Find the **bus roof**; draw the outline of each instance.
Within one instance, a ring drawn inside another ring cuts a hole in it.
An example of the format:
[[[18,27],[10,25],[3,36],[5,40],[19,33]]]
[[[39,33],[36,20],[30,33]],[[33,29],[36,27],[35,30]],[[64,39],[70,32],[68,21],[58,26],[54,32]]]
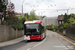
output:
[[[41,24],[41,21],[39,20],[35,20],[31,21],[25,21],[24,24],[33,23],[37,23]]]

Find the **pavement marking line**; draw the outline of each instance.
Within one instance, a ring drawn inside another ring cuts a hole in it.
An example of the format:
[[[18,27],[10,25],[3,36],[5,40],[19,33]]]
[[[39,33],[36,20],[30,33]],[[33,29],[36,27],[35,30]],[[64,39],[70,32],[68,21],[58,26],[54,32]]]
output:
[[[41,44],[46,40],[46,37],[43,41],[37,44],[31,48],[26,49],[28,50],[32,50],[31,49],[36,47]]]
[[[55,37],[57,37],[56,35]]]
[[[61,35],[60,36],[57,32],[56,34],[58,35],[70,43],[74,45],[75,45],[75,43],[72,42],[65,38]]]
[[[33,47],[33,48],[36,47],[41,44],[46,40],[46,38],[41,42],[39,43],[34,46]]]

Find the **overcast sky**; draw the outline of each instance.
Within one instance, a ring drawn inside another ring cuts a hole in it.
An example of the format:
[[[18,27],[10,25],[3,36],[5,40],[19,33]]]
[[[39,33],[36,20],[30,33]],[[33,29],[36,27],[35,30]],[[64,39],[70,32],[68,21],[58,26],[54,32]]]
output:
[[[32,10],[35,10],[36,15],[42,15],[43,16],[44,15],[48,17],[53,17],[63,14],[67,13],[67,9],[68,9],[69,9],[68,14],[73,13],[75,13],[75,9],[71,9],[74,8],[75,8],[75,0],[25,0],[23,4],[24,7],[23,8],[24,10],[23,11],[24,13],[28,13]],[[11,0],[11,3],[12,1],[15,5],[15,12],[22,12],[22,4],[23,0]],[[64,10],[62,9],[66,9],[66,10]]]

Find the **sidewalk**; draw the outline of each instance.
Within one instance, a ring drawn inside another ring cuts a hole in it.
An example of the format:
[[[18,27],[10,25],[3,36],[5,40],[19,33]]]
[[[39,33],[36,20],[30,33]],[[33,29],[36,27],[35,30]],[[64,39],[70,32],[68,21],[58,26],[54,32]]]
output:
[[[20,42],[24,40],[24,37],[22,37],[8,41],[0,43],[0,47],[2,47],[15,44]]]

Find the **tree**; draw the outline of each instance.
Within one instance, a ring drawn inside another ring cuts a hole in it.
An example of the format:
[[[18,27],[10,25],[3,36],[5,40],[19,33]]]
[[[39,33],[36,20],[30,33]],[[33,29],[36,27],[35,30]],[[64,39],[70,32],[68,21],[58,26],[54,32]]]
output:
[[[10,2],[9,4],[8,2],[8,11],[5,13],[8,13],[6,17],[5,16],[5,20],[6,20],[8,24],[13,25],[11,24],[15,23],[16,20],[17,22],[17,18],[15,16],[14,8],[15,8],[14,4]]]
[[[15,12],[14,11],[15,7],[13,3],[11,2],[9,3],[8,4],[8,15],[11,16],[15,16]]]
[[[67,20],[72,28],[74,26],[75,28],[75,14],[70,14],[70,18]]]
[[[17,18],[22,19],[22,15]]]
[[[54,28],[54,25],[53,24],[49,25],[51,30],[52,29]]]
[[[0,12],[4,12],[6,9],[5,0],[0,0]]]
[[[58,25],[54,25],[54,26],[53,30],[56,31],[58,30]]]
[[[64,26],[65,28],[70,27],[75,27],[75,14],[71,14],[69,15],[65,14],[64,17],[63,21],[64,19]]]
[[[75,24],[75,19],[72,17],[71,16],[69,20],[68,18],[69,23],[71,24]]]
[[[67,16],[66,12],[63,19],[64,23],[66,23],[68,18],[68,14]]]
[[[45,16],[41,17],[43,18],[47,17]]]
[[[65,28],[69,28],[69,24],[68,23],[64,23],[63,26]]]
[[[28,18],[26,19],[29,19],[29,17],[28,13],[25,13],[24,16]]]
[[[31,19],[29,20],[36,20],[37,19],[34,11],[32,10],[30,13],[30,17]]]

